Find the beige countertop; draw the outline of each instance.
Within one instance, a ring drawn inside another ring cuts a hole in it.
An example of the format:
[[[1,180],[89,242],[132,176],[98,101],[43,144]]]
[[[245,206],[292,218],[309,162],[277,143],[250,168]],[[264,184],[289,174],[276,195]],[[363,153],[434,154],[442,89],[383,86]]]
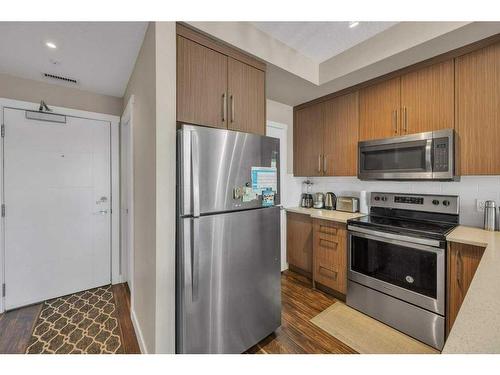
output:
[[[291,212],[309,215],[311,217],[325,220],[329,220],[342,223],[347,223],[347,220],[359,217],[366,216],[366,214],[354,213],[345,212],[333,210],[317,209],[312,208],[294,207],[286,208],[286,211]]]
[[[490,232],[477,228],[459,226],[447,236],[447,241],[485,247],[484,253],[478,267],[442,352],[443,354],[458,353],[500,353],[500,232]]]

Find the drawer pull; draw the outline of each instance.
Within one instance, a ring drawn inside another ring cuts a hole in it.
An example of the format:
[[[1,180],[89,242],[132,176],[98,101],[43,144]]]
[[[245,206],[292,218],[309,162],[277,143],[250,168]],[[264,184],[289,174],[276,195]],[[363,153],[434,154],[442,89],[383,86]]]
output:
[[[319,244],[321,248],[322,247],[336,250],[338,245],[338,243],[336,242],[323,239],[320,239],[320,240]]]
[[[336,235],[337,233],[337,228],[332,227],[324,226],[321,225],[319,230],[321,233],[328,234],[332,234]]]
[[[321,266],[319,266],[319,274],[320,274],[333,280],[336,281],[337,279],[338,272],[337,272]]]

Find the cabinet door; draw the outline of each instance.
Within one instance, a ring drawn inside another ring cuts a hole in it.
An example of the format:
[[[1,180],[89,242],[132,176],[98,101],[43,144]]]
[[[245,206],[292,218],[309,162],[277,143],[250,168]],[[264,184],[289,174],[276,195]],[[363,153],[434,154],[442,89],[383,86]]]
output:
[[[309,215],[287,212],[287,262],[291,265],[296,267],[307,273],[312,273],[312,253],[313,245],[312,241],[313,237],[312,230],[312,221]]]
[[[358,92],[349,94],[338,97],[324,103],[324,121],[323,154],[324,152],[323,169],[324,175],[331,176],[357,176],[357,170],[358,130],[359,125],[358,110]]]
[[[400,131],[402,135],[431,131],[450,128],[454,128],[454,73],[453,60],[449,60],[429,67],[412,72],[401,77],[401,103],[402,119]]]
[[[317,104],[296,111],[294,115],[294,131],[293,135],[294,147],[294,168],[294,176],[319,176],[323,175],[323,162],[322,158],[323,150],[323,104]]]
[[[359,95],[359,138],[361,141],[366,140],[386,138],[399,135],[400,109],[400,78],[399,77],[371,86],[361,89]]]
[[[500,137],[500,44],[496,44],[480,50],[458,57],[456,61],[456,129],[459,136],[459,165],[461,165],[461,175],[500,175],[500,154],[498,150]]]
[[[228,123],[228,129],[258,134],[265,135],[265,72],[246,64],[232,58],[228,56],[228,85],[229,105],[228,112],[229,116]]]
[[[346,232],[345,225],[329,221],[323,220],[313,219],[313,280],[342,294],[346,294],[347,278],[347,263]]]
[[[177,35],[177,121],[201,125],[223,128],[227,128],[226,116],[227,64],[226,56],[183,37]]]
[[[457,243],[450,243],[448,250],[448,278],[447,282],[448,288],[448,296],[447,300],[448,304],[447,313],[447,332],[450,331],[457,316],[462,303],[464,299],[478,266],[485,248]]]

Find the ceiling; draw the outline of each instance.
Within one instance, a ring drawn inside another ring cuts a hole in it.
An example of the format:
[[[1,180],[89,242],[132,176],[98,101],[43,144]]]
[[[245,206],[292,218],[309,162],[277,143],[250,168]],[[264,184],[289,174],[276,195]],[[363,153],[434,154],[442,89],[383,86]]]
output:
[[[318,63],[320,63],[337,55],[395,25],[398,22],[360,22],[356,27],[350,28],[350,22],[251,22],[254,26],[278,40],[289,46]]]
[[[0,72],[16,76],[74,87],[84,90],[107,95],[122,97],[135,63],[147,26],[147,22],[0,22]],[[76,85],[43,78],[42,73],[47,73],[72,78],[78,81]],[[57,49],[51,49],[46,46],[45,42],[51,42],[57,45]]]

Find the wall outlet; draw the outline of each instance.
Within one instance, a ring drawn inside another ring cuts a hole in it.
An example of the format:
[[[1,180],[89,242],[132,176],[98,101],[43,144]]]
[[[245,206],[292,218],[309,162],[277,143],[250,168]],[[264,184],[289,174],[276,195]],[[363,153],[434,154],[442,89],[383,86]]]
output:
[[[476,199],[476,210],[479,212],[484,212],[485,208],[485,200]]]

